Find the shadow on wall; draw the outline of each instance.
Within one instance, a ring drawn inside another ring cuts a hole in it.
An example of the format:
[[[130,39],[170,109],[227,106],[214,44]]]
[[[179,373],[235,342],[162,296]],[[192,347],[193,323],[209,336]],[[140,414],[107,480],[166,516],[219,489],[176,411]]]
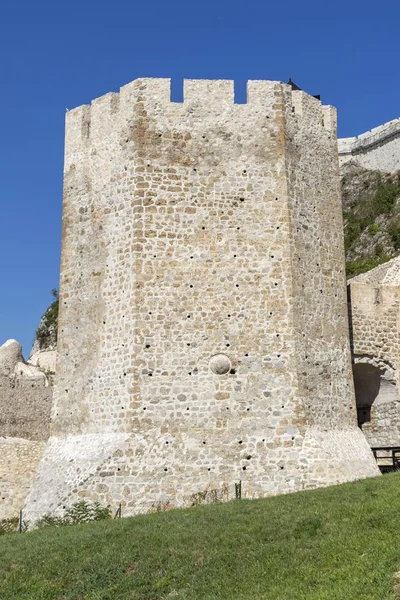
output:
[[[363,424],[371,421],[371,409],[372,405],[378,396],[380,392],[383,372],[378,368],[370,364],[357,363],[353,365],[353,372],[356,400],[358,423],[359,427],[362,428]]]
[[[388,374],[383,369],[368,363],[358,363],[353,365],[353,372],[356,400],[358,423],[359,427],[363,430],[363,425],[368,423],[372,426],[383,426],[379,422],[381,418],[390,417],[386,413],[389,407],[397,407],[400,400],[398,390],[394,381],[389,379]]]

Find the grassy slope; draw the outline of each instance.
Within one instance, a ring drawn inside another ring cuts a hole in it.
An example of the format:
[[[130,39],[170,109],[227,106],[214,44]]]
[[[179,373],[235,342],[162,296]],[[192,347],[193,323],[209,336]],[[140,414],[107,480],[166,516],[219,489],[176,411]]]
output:
[[[236,501],[229,503],[141,516],[133,518],[69,527],[48,529],[21,535],[8,535],[0,538],[0,599],[62,600],[111,600],[172,598],[176,600],[208,599],[329,600],[386,600],[394,598],[394,574],[400,569],[400,475],[395,474],[345,485],[254,501]]]

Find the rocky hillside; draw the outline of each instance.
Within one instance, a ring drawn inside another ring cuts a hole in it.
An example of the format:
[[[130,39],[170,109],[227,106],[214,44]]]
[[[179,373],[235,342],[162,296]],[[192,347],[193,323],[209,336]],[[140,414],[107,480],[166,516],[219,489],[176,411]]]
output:
[[[55,289],[52,290],[53,301],[45,312],[40,321],[38,329],[36,330],[35,337],[31,352],[31,356],[40,351],[47,350],[55,350],[57,345],[58,321],[58,306],[59,308],[58,291]]]
[[[399,254],[400,250],[400,171],[393,174],[387,174],[379,171],[367,170],[351,162],[342,167],[342,198],[344,221],[346,259],[346,268],[348,277],[367,271]]]

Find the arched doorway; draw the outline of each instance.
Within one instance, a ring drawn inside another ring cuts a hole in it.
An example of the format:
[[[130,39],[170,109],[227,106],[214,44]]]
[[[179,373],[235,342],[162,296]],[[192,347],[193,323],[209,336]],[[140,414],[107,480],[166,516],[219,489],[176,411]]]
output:
[[[372,447],[385,446],[400,446],[400,399],[394,370],[388,365],[380,361],[377,365],[371,363],[369,357],[365,362],[356,362],[353,366],[353,372],[356,400],[358,424]]]
[[[371,408],[380,391],[382,371],[379,368],[367,363],[358,363],[353,365],[353,374],[355,390],[358,424],[362,430],[364,423],[368,423],[371,422]]]

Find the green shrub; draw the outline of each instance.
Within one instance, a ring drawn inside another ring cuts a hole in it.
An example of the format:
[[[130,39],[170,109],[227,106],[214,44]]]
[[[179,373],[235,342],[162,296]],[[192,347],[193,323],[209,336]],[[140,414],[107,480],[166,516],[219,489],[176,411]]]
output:
[[[377,234],[380,230],[379,226],[375,223],[373,223],[368,226],[368,230],[371,235],[373,235]]]
[[[47,527],[57,527],[73,525],[97,521],[107,520],[111,518],[111,510],[107,507],[103,507],[99,502],[91,503],[84,501],[80,501],[80,502],[73,504],[72,507],[66,510],[63,516],[56,516],[49,514],[44,515],[35,523],[36,527],[41,529]]]

